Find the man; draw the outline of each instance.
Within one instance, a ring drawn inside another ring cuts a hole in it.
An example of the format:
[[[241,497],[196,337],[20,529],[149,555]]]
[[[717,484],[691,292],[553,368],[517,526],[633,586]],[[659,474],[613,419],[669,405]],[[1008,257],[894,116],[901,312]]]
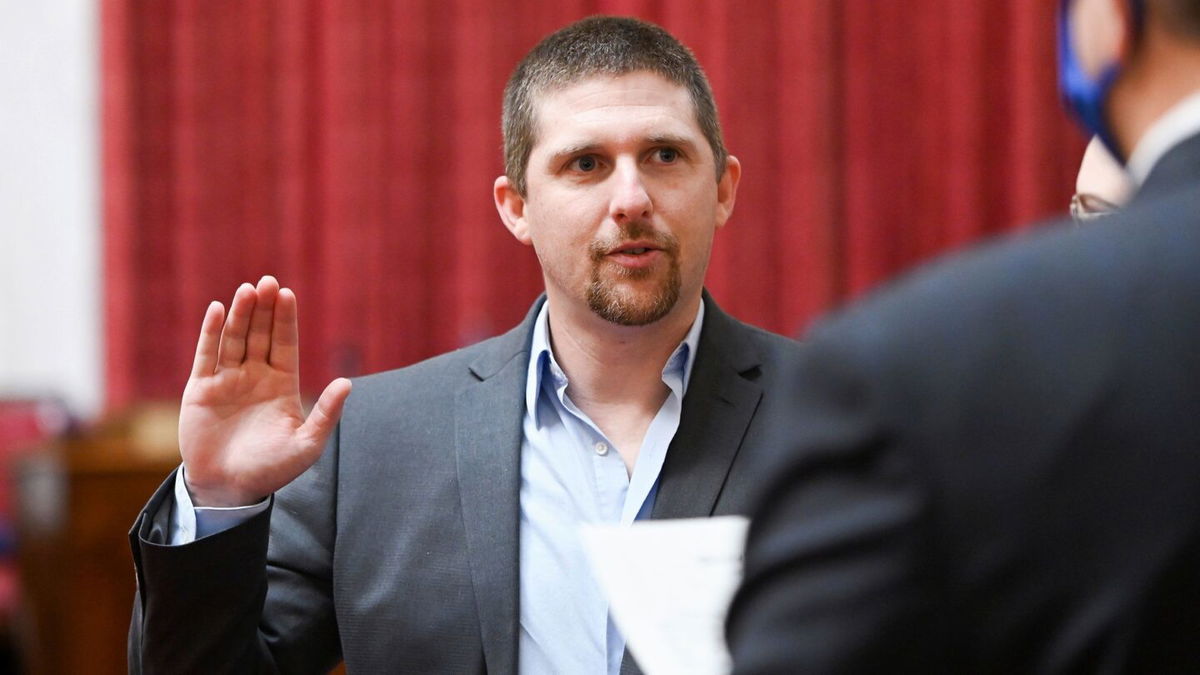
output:
[[[1140,183],[1137,195],[1122,211],[1084,229],[1060,228],[935,266],[826,324],[807,344],[795,381],[794,413],[780,438],[785,449],[758,468],[765,484],[748,541],[745,578],[727,623],[737,674],[871,672],[1026,673],[1200,672],[1200,313],[1200,3],[1193,0],[1078,0],[1064,4],[1064,72],[1068,97]]]
[[[518,240],[533,247],[543,267],[546,295],[510,333],[402,370],[358,379],[331,382],[306,421],[300,412],[296,368],[296,297],[270,277],[238,289],[228,313],[214,302],[206,314],[181,412],[180,443],[184,466],[152,499],[130,533],[140,582],[130,640],[131,670],[145,672],[325,672],[342,657],[351,673],[616,673],[622,669],[625,642],[612,623],[577,536],[580,524],[745,512],[748,487],[741,466],[763,445],[764,431],[782,412],[776,398],[781,363],[795,356],[796,343],[739,323],[723,313],[702,290],[713,237],[732,212],[741,166],[724,148],[711,91],[692,54],[661,28],[630,19],[593,17],[564,28],[543,41],[519,64],[506,89],[504,111],[506,174],[495,181],[494,196],[502,220]]]

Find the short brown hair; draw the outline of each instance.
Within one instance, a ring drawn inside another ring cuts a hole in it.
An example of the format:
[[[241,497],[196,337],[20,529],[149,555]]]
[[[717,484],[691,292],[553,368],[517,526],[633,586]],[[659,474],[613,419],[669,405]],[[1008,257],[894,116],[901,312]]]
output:
[[[727,153],[724,145],[715,103],[707,78],[690,50],[659,26],[629,17],[593,16],[568,25],[547,37],[531,50],[516,67],[505,88],[502,119],[506,174],[520,195],[525,196],[527,164],[535,140],[534,98],[538,94],[567,86],[596,75],[621,75],[638,71],[650,71],[686,88],[692,101],[697,122],[713,152],[718,180],[723,175]]]

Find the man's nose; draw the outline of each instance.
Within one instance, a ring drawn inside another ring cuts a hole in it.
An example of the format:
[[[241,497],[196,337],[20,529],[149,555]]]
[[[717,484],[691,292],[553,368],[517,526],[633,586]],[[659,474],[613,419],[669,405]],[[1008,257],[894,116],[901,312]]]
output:
[[[636,161],[631,160],[619,161],[612,175],[613,190],[610,207],[610,215],[617,223],[649,218],[654,207],[645,182],[645,178]]]

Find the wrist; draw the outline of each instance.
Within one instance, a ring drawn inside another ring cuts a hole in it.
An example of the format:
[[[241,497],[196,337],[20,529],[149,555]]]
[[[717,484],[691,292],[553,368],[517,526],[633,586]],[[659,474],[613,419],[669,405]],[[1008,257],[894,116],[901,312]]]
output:
[[[231,488],[227,486],[219,485],[210,486],[196,483],[186,470],[186,466],[182,469],[185,487],[194,507],[223,508],[234,508],[254,505],[263,501],[269,495],[261,495]]]

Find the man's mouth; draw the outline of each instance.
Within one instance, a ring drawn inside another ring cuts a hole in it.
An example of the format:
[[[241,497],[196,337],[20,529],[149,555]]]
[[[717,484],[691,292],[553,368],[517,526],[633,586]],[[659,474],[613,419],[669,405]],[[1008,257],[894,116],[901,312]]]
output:
[[[639,241],[620,244],[610,249],[601,259],[608,263],[616,265],[631,274],[641,274],[646,273],[660,263],[665,251],[649,242],[643,241]]]
[[[623,244],[609,251],[609,255],[641,255],[651,251],[659,250],[657,247],[643,242],[634,242],[636,243]]]
[[[616,265],[628,270],[641,269],[648,270],[674,258],[678,255],[678,241],[667,232],[657,232],[647,224],[635,223],[624,227],[610,239],[602,239],[594,241],[589,245],[589,252],[593,261],[598,264],[604,263]]]

